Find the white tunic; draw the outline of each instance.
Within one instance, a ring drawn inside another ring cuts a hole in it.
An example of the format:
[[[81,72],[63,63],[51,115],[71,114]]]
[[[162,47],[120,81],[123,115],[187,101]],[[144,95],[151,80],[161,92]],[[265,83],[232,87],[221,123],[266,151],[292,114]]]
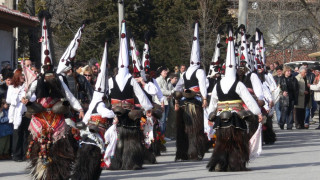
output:
[[[114,118],[115,115],[112,110],[111,110],[107,108],[106,109],[105,103],[101,102],[97,105],[97,108],[96,109],[98,114],[101,115],[102,118]]]
[[[256,73],[251,73],[250,79],[252,84],[253,90],[258,99],[259,100],[263,100],[264,98],[262,85],[261,81],[257,75]],[[247,75],[249,73],[248,71]]]
[[[265,74],[265,80],[267,83],[267,85],[271,92],[273,92],[277,87],[277,85],[272,75],[273,74],[267,73],[269,74]]]
[[[134,92],[140,103],[143,109],[148,110],[152,109],[152,107],[153,107],[151,103],[144,92],[143,91],[140,86],[136,81],[134,78],[132,78],[130,83],[133,87]],[[114,87],[113,78],[109,78],[108,82],[109,84],[109,94],[111,93],[111,89]],[[126,84],[128,80],[131,76],[130,74],[127,74],[125,78],[121,81],[126,81],[122,83],[125,84]]]
[[[189,81],[194,71],[197,70],[196,74],[196,78],[198,79],[200,91],[202,97],[206,97],[207,95],[207,88],[208,82],[204,70],[200,69],[196,69],[192,71],[189,71],[189,68],[186,73],[186,79]],[[184,85],[184,77],[180,78],[174,90],[175,91],[183,91]]]
[[[9,85],[8,88],[7,94],[6,101],[10,105],[9,109],[8,114],[9,123],[13,123],[14,127],[14,129],[18,129],[21,124],[22,120],[22,116],[25,111],[26,113],[26,107],[21,101],[21,100],[25,95],[25,90],[24,92],[25,84],[22,85],[15,88],[14,89],[13,85]]]
[[[264,106],[265,110],[270,110],[269,104],[272,102],[272,96],[270,91],[268,87],[266,82],[262,82],[264,83],[262,84],[264,96],[265,98],[264,97],[265,104]]]
[[[267,85],[267,82],[263,82],[262,86],[263,88],[264,99],[265,99],[269,102],[273,101],[272,100],[272,97],[271,92]]]
[[[82,110],[82,108],[79,101],[76,99],[70,91],[66,84],[59,78],[59,79],[64,90],[66,95],[66,99],[68,100],[71,106],[74,110],[78,111],[78,112]],[[28,91],[26,96],[31,102],[36,100],[36,98],[33,100],[30,99],[34,94],[36,90],[38,80],[35,80],[31,85]]]
[[[156,79],[152,79],[153,84],[157,87],[158,90],[156,96],[160,103],[164,102],[165,97],[164,97],[160,87],[157,82]]]
[[[158,93],[158,89],[157,88],[152,82],[149,82],[145,84],[143,88],[148,94],[152,96],[157,94]]]
[[[256,102],[251,95],[244,84],[242,82],[238,82],[238,83],[235,90],[242,100],[253,114],[257,115],[261,114],[260,108],[259,107]],[[216,111],[218,102],[219,101],[217,93],[217,85],[215,85],[214,89],[213,89],[209,106],[208,111],[209,111],[208,114],[209,114]],[[228,82],[227,79],[223,78],[221,81],[221,88],[223,92],[223,93],[227,94],[230,89],[231,88],[224,88],[227,87],[226,84],[234,83],[232,82]]]

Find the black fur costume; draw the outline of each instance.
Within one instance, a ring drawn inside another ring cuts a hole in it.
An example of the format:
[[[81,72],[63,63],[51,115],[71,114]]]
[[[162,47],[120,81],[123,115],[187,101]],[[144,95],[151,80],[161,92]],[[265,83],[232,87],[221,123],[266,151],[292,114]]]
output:
[[[247,132],[247,127],[245,119],[240,119],[237,113],[233,113],[229,120],[221,120],[219,116],[214,117],[214,123],[215,121],[214,127],[216,130],[216,144],[214,150],[207,167],[211,171],[243,171],[247,170],[246,165],[248,163],[250,150],[249,149],[249,135]],[[251,118],[255,118],[251,116]]]
[[[161,154],[161,146],[163,146],[160,139],[161,137],[160,132],[160,128],[158,120],[156,119],[154,122],[153,130],[153,134],[154,140],[151,144],[150,149],[149,147],[150,152],[151,152],[156,156],[160,156]]]
[[[118,131],[118,139],[114,156],[111,160],[111,165],[109,169],[112,170],[135,170],[142,169],[143,161],[144,163],[146,149],[142,143],[144,138],[142,132],[140,128],[140,120],[133,120],[128,117],[128,112],[118,117],[119,121],[117,129]]]
[[[104,163],[102,163],[103,157],[102,151],[105,148],[104,135],[108,128],[112,126],[113,122],[112,118],[106,120],[106,122],[100,121],[89,121],[88,125],[88,129],[82,130],[81,139],[77,155],[77,158],[74,166],[72,179],[77,180],[88,180],[86,179],[98,180],[104,167]],[[103,100],[97,103],[92,111],[93,115],[97,113],[97,107],[99,103],[103,103],[104,97]]]
[[[55,180],[57,179],[66,180],[70,178],[72,170],[72,164],[74,163],[76,151],[77,143],[70,131],[65,137],[59,140],[51,146],[47,156],[50,157],[48,164],[46,164],[39,158],[38,153],[40,150],[40,142],[34,142],[34,143],[31,149],[28,169],[33,178],[39,180]]]
[[[95,145],[87,144],[86,145],[85,143],[80,146],[77,154],[77,158],[75,162],[73,172],[72,179],[75,180],[89,180],[87,179],[97,180],[99,179],[102,171],[101,164],[101,159],[103,158],[101,153],[101,149]],[[82,141],[88,141],[88,142],[92,141],[91,139],[86,137],[82,137]],[[91,142],[94,143],[96,142]]]
[[[43,180],[41,179],[52,180],[60,179],[62,180],[70,178],[72,169],[72,165],[75,159],[75,155],[78,147],[77,141],[75,140],[70,128],[66,126],[66,130],[64,136],[55,142],[52,141],[51,138],[55,132],[50,130],[49,132],[45,129],[41,129],[41,131],[46,131],[44,135],[41,135],[42,139],[34,138],[30,137],[30,143],[28,151],[29,164],[28,169],[33,178],[36,179]],[[45,80],[45,76],[43,74],[38,80],[36,90],[35,92],[37,99],[49,97],[56,99],[65,98],[65,93],[61,83],[57,75],[51,73],[51,78]],[[45,148],[46,154],[40,156],[39,153]],[[41,145],[41,141],[44,141],[45,139],[50,140]],[[52,116],[55,116],[53,112]],[[28,109],[28,103],[27,106]]]
[[[204,133],[203,114],[202,103],[194,98],[190,99],[186,99],[180,102],[180,107],[177,113],[176,121],[177,133],[176,147],[177,147],[176,155],[175,160],[202,160],[205,153],[208,149],[207,145],[208,141],[206,136]]]
[[[272,120],[272,116],[267,116],[266,122],[263,124],[262,129],[262,139],[265,144],[274,144],[274,143],[276,140],[276,135],[273,129]]]
[[[274,143],[276,140],[276,135],[273,129],[272,120],[272,116],[268,116],[268,114],[267,112],[262,110],[263,114],[267,117],[266,120],[267,121],[263,124],[262,135],[263,142],[265,142],[265,144],[274,144]],[[265,82],[265,76],[267,76],[267,72],[263,73],[257,73],[259,78],[261,81],[261,83]]]

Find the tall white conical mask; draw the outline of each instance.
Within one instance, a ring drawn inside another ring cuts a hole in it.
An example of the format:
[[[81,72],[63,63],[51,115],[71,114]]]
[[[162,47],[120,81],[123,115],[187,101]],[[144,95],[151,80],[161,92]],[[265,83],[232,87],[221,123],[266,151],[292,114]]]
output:
[[[194,71],[195,71],[200,68],[200,52],[199,35],[199,25],[197,21],[195,24],[195,26],[193,40],[191,54],[190,61],[190,65],[186,72],[186,78],[189,79],[190,79]]]
[[[91,116],[93,110],[96,106],[98,102],[99,104],[102,100],[103,102],[103,97],[106,96],[107,92],[109,88],[108,83],[108,70],[107,51],[107,42],[105,42],[104,50],[101,65],[100,72],[99,72],[95,86],[95,89],[93,95],[92,100],[90,103],[88,110],[85,115],[83,119],[83,122],[88,123],[89,120]]]
[[[78,30],[73,39],[70,43],[68,47],[60,59],[57,69],[56,73],[59,74],[69,70],[72,68],[71,61],[74,61],[75,56],[80,43],[80,41],[85,24],[83,24]]]
[[[139,51],[137,49],[133,38],[130,38],[130,48],[132,60],[133,68],[133,76],[135,77],[139,77],[141,76],[140,71],[141,73],[141,68],[142,68],[139,56]]]
[[[150,61],[149,48],[149,44],[147,40],[145,40],[143,51],[142,63],[143,69],[146,72],[144,73],[149,73],[150,69]]]
[[[232,27],[230,24],[228,27],[228,46],[227,50],[226,63],[225,78],[226,78],[233,82],[236,78],[236,65],[235,52],[234,48],[233,33]]]
[[[251,59],[251,64],[252,66],[251,69],[252,67],[251,71],[255,71],[253,70],[257,69],[257,64],[255,62],[255,52],[254,43],[251,39],[250,44],[250,53],[251,57],[250,55]]]
[[[125,85],[126,85],[129,73],[129,68],[128,70],[129,65],[129,61],[128,48],[127,44],[125,20],[122,21],[121,30],[120,47],[119,51],[118,64],[118,69],[119,67],[118,73],[116,76],[116,80],[121,91],[123,90]]]
[[[247,43],[245,27],[244,25],[240,25],[240,29],[241,39],[240,47],[239,50],[240,48],[239,54],[240,64],[244,63],[247,68],[251,71],[251,65],[248,53]]]
[[[41,64],[44,65],[53,65],[52,63],[52,59],[50,45],[48,30],[47,22],[45,17],[43,17],[42,22],[42,36],[40,40],[41,42]],[[41,68],[41,72],[44,73],[43,68]]]
[[[266,65],[265,52],[264,41],[263,37],[263,33],[261,31],[260,33],[260,50],[261,60],[264,66]]]
[[[256,30],[255,39],[255,63],[257,64],[257,68],[258,70],[261,66],[262,65],[260,51],[260,35],[258,27]]]
[[[249,38],[250,40],[250,35],[248,34],[246,34],[246,39],[247,51],[250,68],[250,71],[253,71],[254,67],[254,65],[252,65],[252,59],[250,49],[250,42]]]
[[[198,67],[199,69],[200,65],[200,52],[199,35],[199,25],[197,21],[195,24],[194,35],[193,39],[191,55],[190,62],[190,67]]]
[[[220,57],[221,54],[220,51],[221,46],[220,41],[220,34],[217,35],[217,36],[215,48],[214,54],[211,62],[209,71],[208,76],[213,76],[217,73],[219,72],[219,67],[221,62]]]
[[[107,42],[105,42],[105,45],[102,60],[99,74],[98,75],[97,80],[95,86],[95,91],[102,93],[106,93],[108,89],[108,82],[107,84],[108,78],[107,80],[108,75],[107,72],[108,74],[107,53]]]

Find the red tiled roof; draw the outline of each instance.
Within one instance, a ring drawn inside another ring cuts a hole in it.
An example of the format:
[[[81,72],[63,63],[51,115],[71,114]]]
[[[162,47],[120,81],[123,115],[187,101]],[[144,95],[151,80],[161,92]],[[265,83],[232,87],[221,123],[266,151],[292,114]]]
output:
[[[0,5],[0,11],[2,12],[16,16],[18,16],[32,21],[39,22],[40,22],[38,18],[34,16],[30,16],[29,14],[25,13],[23,13],[17,10],[13,10],[6,7],[7,6]]]
[[[285,62],[285,63],[295,61],[313,61],[317,59],[315,58],[308,57],[308,54],[315,52],[313,50],[299,49],[293,49],[293,51],[291,54],[291,49],[286,49],[288,50],[272,50],[267,52],[266,55],[266,64],[268,65],[277,61],[281,64]]]

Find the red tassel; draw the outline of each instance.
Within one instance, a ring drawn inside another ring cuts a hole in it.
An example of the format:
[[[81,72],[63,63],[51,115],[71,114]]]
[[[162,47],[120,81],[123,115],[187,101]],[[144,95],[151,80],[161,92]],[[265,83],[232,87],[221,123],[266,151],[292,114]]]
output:
[[[139,71],[135,65],[133,71],[135,73],[139,73]]]
[[[102,161],[100,165],[101,168],[104,169],[108,168],[108,167],[104,161]]]
[[[242,53],[240,59],[241,60],[245,60],[245,57]]]

